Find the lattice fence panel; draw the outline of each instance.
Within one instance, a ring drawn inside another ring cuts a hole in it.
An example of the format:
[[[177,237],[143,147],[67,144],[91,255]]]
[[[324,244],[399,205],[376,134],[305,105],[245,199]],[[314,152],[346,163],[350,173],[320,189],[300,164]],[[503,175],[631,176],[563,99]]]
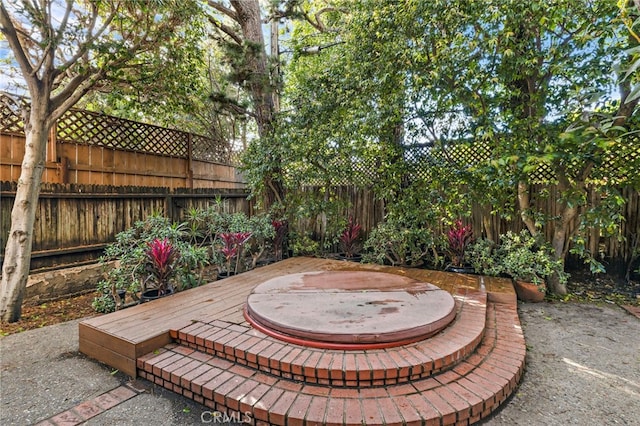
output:
[[[86,144],[114,148],[178,157],[186,157],[188,153],[188,137],[186,133],[171,129],[135,122],[114,117],[81,110],[69,110],[58,122],[57,135],[58,141],[63,142]]]
[[[223,141],[213,139],[198,135],[192,135],[192,151],[193,159],[198,160],[216,162],[227,164],[232,162],[230,145]]]
[[[81,110],[69,110],[57,124],[57,137],[59,142],[87,144],[185,158],[188,154],[188,134],[176,130],[154,126]],[[491,153],[488,143],[482,142],[448,145],[444,151],[425,145],[405,147],[403,159],[407,163],[409,179],[429,179],[433,166],[451,163],[461,167],[491,160]],[[625,138],[626,143],[615,152],[611,153],[605,161],[597,166],[600,171],[599,175],[611,177],[619,181],[637,179],[637,176],[626,176],[627,171],[633,170],[633,166],[640,164],[640,136],[635,135]],[[192,135],[192,154],[194,159],[229,164],[239,164],[238,153],[231,150],[228,144],[198,135]],[[17,99],[0,92],[0,133],[24,135],[24,125],[21,114],[21,108],[27,103],[24,98]],[[349,164],[335,164],[335,169],[349,171],[335,180],[334,185],[369,185],[379,179],[378,167],[373,160],[371,165],[361,162]],[[548,166],[543,165],[531,172],[532,183],[548,183],[554,181],[554,174]]]
[[[623,143],[616,152],[611,152],[601,166],[601,170],[607,171],[608,175],[617,178],[620,182],[630,180],[637,179],[640,172],[640,137],[637,133],[624,139]]]
[[[5,134],[24,135],[24,123],[21,114],[21,107],[24,106],[25,102],[23,98],[18,99],[14,99],[6,94],[0,93],[0,132]]]

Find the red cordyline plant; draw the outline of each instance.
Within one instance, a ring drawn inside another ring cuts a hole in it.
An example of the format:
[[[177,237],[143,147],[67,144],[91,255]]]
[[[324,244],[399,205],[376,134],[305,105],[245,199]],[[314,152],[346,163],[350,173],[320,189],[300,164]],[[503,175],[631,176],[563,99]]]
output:
[[[471,225],[463,225],[462,220],[458,219],[450,229],[447,234],[448,239],[449,251],[453,266],[458,267],[464,266],[464,260],[466,247],[472,240],[473,234]]]
[[[239,263],[243,245],[247,242],[252,235],[252,232],[226,232],[218,234],[223,243],[221,250],[221,252],[225,258],[227,268],[226,269],[228,274],[231,270],[231,262],[234,257],[236,257],[236,263],[234,273],[238,272]]]
[[[175,273],[174,264],[178,257],[178,252],[167,238],[161,240],[157,238],[152,241],[147,243],[148,248],[146,252],[148,263],[147,268],[151,274],[150,276],[155,282],[155,286],[158,291],[158,295],[164,294],[170,289],[169,281]]]
[[[355,222],[352,216],[350,216],[346,229],[343,232],[340,238],[340,241],[342,249],[345,254],[345,256],[349,258],[353,256],[358,249],[358,243],[357,241],[359,237],[361,229],[361,226]]]

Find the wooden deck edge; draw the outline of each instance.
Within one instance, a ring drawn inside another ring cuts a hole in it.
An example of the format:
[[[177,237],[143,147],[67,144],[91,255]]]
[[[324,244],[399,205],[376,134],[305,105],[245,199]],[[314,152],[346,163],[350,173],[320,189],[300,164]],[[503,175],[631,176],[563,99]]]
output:
[[[134,359],[126,357],[108,348],[85,339],[79,341],[79,351],[88,357],[98,361],[122,372],[132,377],[137,377],[136,361]]]
[[[136,361],[140,356],[154,351],[172,342],[172,339],[168,330],[165,332],[136,343],[130,342],[118,336],[112,335],[94,327],[87,321],[79,322],[79,351],[90,358],[94,359],[118,370],[134,378],[137,377]]]
[[[488,296],[488,301],[495,303],[517,305],[517,296],[514,289],[512,280],[508,278],[485,276],[480,277],[481,282],[484,286]]]

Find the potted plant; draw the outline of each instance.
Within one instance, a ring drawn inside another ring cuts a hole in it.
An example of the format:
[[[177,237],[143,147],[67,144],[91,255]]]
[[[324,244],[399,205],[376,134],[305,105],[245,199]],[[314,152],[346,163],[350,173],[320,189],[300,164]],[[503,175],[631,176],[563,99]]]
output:
[[[175,277],[176,273],[175,265],[179,255],[177,250],[167,238],[162,239],[156,238],[148,243],[148,248],[145,253],[147,262],[146,267],[149,274],[144,283],[143,291],[141,295],[142,302],[153,300],[172,293],[173,287],[171,280]]]
[[[342,251],[341,255],[344,259],[357,262],[361,262],[361,256],[358,252],[360,249],[360,244],[359,239],[361,230],[361,226],[355,222],[352,216],[350,216],[347,226],[344,230],[340,237],[340,246]]]
[[[481,240],[473,244],[470,254],[474,266],[477,272],[487,275],[495,276],[504,275],[511,277],[514,281],[514,286],[519,300],[534,302],[543,301],[546,291],[546,281],[552,274],[557,274],[562,283],[566,283],[568,276],[564,271],[562,261],[555,259],[549,246],[531,235],[529,231],[525,229],[519,233],[509,232],[500,236],[500,244],[496,246],[493,242],[486,240]]]
[[[242,257],[242,251],[244,244],[251,238],[252,232],[224,232],[219,234],[219,237],[222,242],[220,250],[223,256],[225,264],[225,269],[219,271],[218,276],[219,279],[225,278],[238,273],[239,269],[240,261]],[[231,265],[234,257],[236,261],[233,270]]]
[[[471,225],[464,225],[461,219],[456,220],[447,233],[447,249],[451,262],[445,269],[446,270],[451,272],[468,273],[474,273],[475,271],[473,267],[467,264],[465,256],[467,248],[473,239],[473,233]]]
[[[550,247],[540,243],[527,230],[523,230],[519,233],[514,233],[510,231],[500,237],[499,255],[504,273],[512,277],[515,283],[516,292],[521,300],[528,301],[542,301],[546,292],[546,278],[557,272],[561,281],[566,283],[567,275],[563,270],[562,262],[554,259]]]

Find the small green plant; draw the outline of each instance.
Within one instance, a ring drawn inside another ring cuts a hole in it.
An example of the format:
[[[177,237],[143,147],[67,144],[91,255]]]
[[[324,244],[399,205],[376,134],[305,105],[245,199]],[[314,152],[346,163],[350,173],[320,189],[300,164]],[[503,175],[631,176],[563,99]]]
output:
[[[484,238],[478,238],[468,246],[466,253],[466,256],[469,262],[474,269],[476,273],[489,276],[500,276],[503,272],[502,267],[496,253],[497,244],[492,240]]]
[[[293,232],[289,235],[290,239],[291,249],[292,249],[294,256],[314,256],[318,254],[320,250],[320,243],[314,240],[309,232],[302,233],[298,232]]]
[[[385,222],[382,222],[375,227],[370,234],[364,245],[365,254],[363,256],[363,261],[371,263],[386,264],[385,263],[396,266],[417,266],[424,262],[431,251],[434,243],[432,234],[428,229],[417,226],[405,226],[389,217]]]
[[[92,302],[92,307],[96,312],[101,313],[107,313],[112,312],[116,310],[116,300],[113,295],[109,290],[101,290],[100,286],[98,286],[98,291],[100,292],[100,296],[96,296]]]
[[[569,276],[564,270],[562,261],[555,259],[550,246],[534,237],[525,229],[519,233],[509,232],[500,236],[500,241],[498,245],[487,239],[479,239],[469,247],[469,259],[477,272],[484,275],[495,276],[506,275],[516,280],[534,283],[541,287],[550,276],[557,274],[561,283],[566,284]]]

